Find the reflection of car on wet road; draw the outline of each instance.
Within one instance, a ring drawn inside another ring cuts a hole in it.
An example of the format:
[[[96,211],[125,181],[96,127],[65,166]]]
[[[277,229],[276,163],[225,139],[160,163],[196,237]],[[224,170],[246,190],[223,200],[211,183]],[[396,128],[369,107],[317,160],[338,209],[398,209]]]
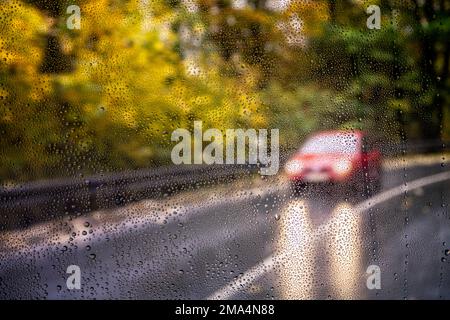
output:
[[[295,153],[285,165],[285,171],[296,190],[309,184],[323,183],[340,184],[345,184],[361,190],[365,186],[369,185],[371,190],[375,191],[379,188],[381,171],[381,156],[380,152],[369,144],[367,135],[361,131],[354,131],[338,130],[334,131],[326,131],[314,134],[308,138],[298,152]]]

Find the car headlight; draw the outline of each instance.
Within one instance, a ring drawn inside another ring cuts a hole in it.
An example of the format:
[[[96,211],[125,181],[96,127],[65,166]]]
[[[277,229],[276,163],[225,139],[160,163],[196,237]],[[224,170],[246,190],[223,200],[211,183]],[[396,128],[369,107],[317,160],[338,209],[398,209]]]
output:
[[[303,163],[299,160],[291,160],[287,162],[285,166],[285,171],[289,174],[297,174],[303,170]]]
[[[351,170],[352,168],[352,164],[350,160],[344,159],[340,159],[342,160],[338,160],[333,166],[333,169],[336,174],[340,175],[344,175],[348,174]]]

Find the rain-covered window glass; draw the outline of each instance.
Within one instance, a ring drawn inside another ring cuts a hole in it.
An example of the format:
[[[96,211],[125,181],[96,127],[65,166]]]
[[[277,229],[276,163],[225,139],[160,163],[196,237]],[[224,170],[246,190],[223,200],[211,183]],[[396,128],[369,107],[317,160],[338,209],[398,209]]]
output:
[[[0,299],[450,299],[450,149],[450,80],[449,76],[450,2],[435,0],[376,1],[228,0],[0,0]]]
[[[357,149],[357,140],[353,136],[353,134],[344,134],[340,133],[336,134],[328,133],[324,133],[324,134],[310,138],[306,141],[300,151],[304,153],[316,154],[339,153],[355,153]]]

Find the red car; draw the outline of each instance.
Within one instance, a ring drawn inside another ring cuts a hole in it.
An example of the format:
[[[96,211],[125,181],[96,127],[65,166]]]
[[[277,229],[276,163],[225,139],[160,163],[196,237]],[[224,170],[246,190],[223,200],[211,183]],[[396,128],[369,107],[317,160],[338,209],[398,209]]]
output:
[[[380,186],[381,174],[381,154],[377,149],[371,148],[368,144],[366,134],[361,131],[354,131],[339,130],[335,131],[328,131],[317,133],[309,137],[297,153],[295,153],[285,165],[285,171],[295,188],[303,187],[309,184],[323,183],[340,184],[345,184],[358,189],[367,189],[377,192]]]

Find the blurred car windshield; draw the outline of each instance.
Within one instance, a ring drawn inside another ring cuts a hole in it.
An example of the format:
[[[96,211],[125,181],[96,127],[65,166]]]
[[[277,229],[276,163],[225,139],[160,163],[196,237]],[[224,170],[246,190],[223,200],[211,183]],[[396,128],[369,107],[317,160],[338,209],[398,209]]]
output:
[[[357,141],[354,135],[350,134],[322,134],[309,138],[305,143],[300,150],[301,153],[308,154],[330,154],[337,153],[352,154],[356,152],[357,148]]]

